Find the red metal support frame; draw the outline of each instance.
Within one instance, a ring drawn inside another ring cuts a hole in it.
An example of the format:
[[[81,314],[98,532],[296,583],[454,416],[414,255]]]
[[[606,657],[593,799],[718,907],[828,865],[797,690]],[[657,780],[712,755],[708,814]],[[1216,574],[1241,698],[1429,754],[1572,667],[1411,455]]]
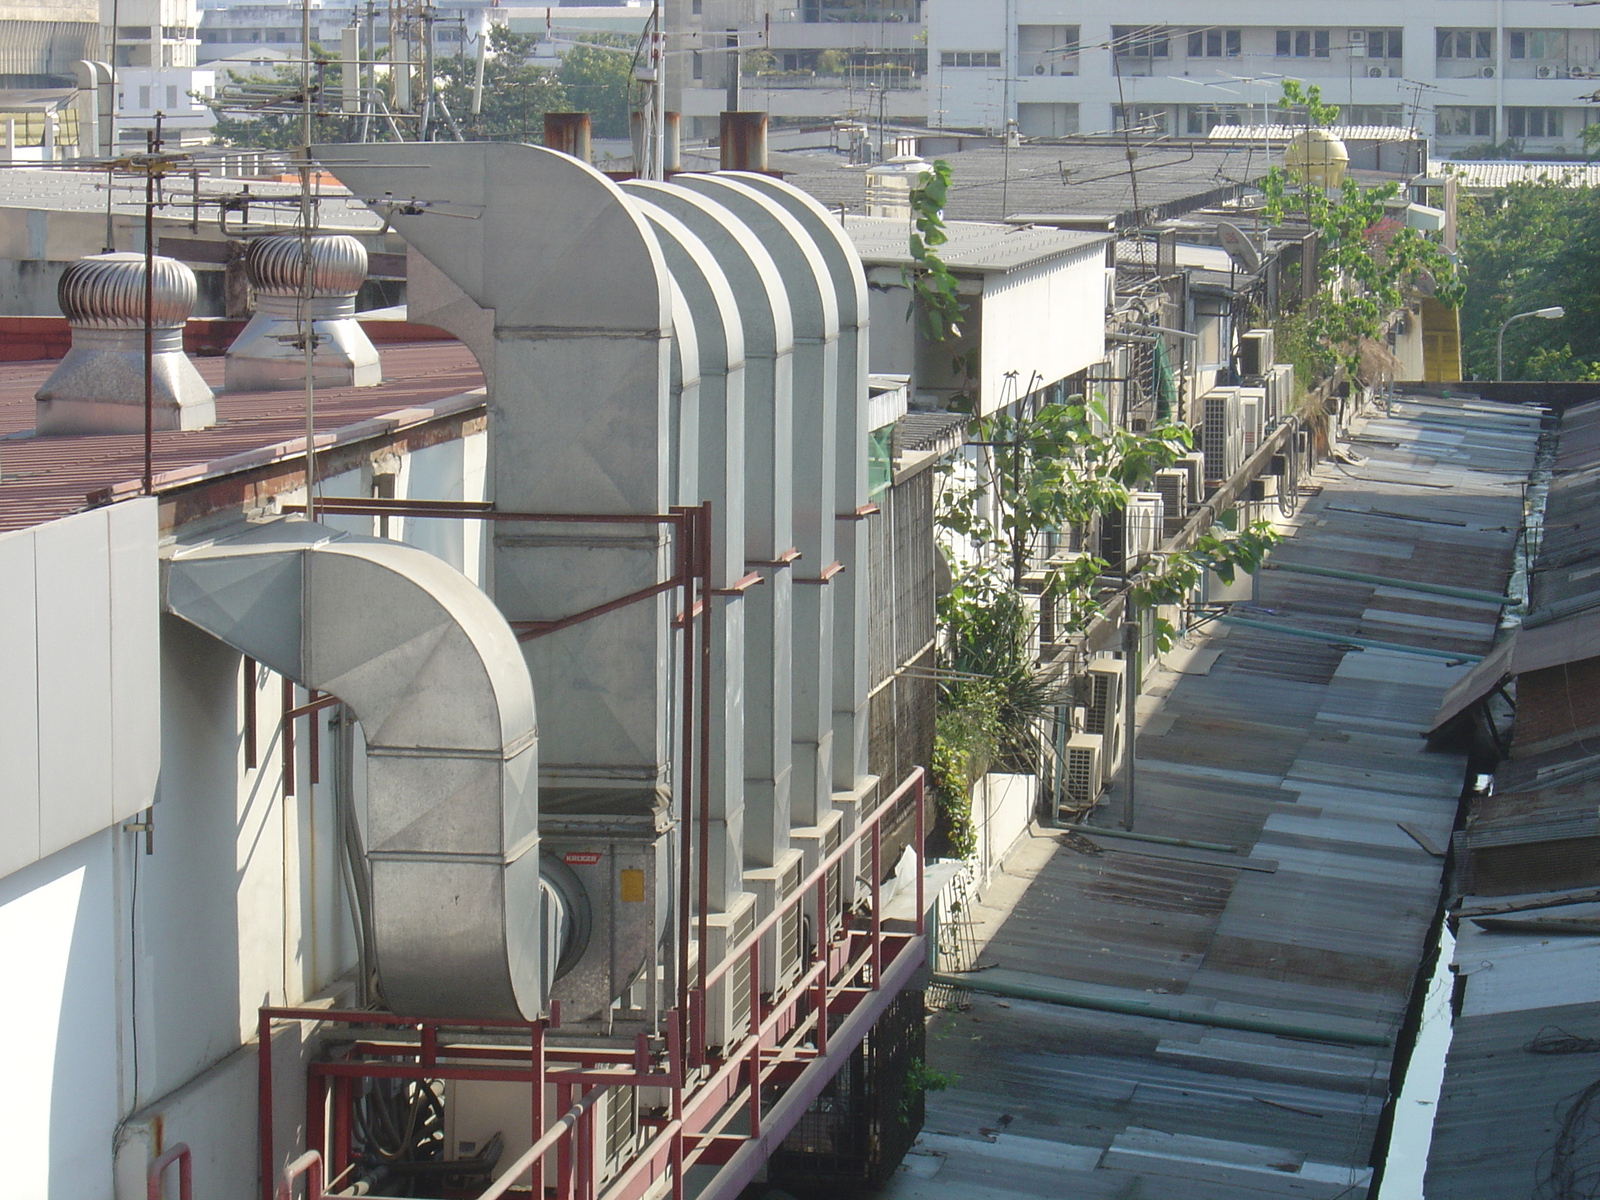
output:
[[[179,1186],[179,1200],[192,1200],[192,1154],[187,1144],[179,1142],[151,1161],[147,1169],[146,1182],[147,1200],[164,1200],[163,1178],[168,1167],[175,1162],[178,1166]]]

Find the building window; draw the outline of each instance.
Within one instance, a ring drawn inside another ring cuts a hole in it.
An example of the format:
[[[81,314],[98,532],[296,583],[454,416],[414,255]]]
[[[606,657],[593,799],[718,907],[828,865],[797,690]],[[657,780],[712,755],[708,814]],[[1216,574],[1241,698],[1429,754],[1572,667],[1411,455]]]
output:
[[[1398,29],[1381,29],[1366,31],[1366,57],[1384,59],[1398,59],[1402,57],[1402,31]]]
[[[1401,105],[1354,105],[1343,107],[1344,123],[1356,126],[1375,126],[1389,128],[1399,128],[1404,126],[1404,111]]]
[[[1436,109],[1436,135],[1442,137],[1469,137],[1494,138],[1494,108],[1481,106],[1441,106]]]
[[[165,90],[166,94],[166,106],[169,111],[174,111],[178,108],[179,102],[179,88],[175,85],[167,85]]]
[[[1566,31],[1556,30],[1515,30],[1507,32],[1510,58],[1517,60],[1550,60],[1565,61],[1567,54]]]
[[[1117,57],[1154,59],[1169,57],[1169,37],[1165,29],[1153,26],[1113,26],[1112,31],[1113,46]]]
[[[997,51],[941,51],[941,67],[961,68],[984,67],[997,68],[1001,66],[1002,53]]]
[[[693,0],[691,8],[692,15],[702,15],[703,11],[703,0]]]
[[[1508,107],[1506,111],[1507,136],[1511,138],[1558,138],[1562,136],[1562,112],[1558,108]]]
[[[1199,105],[1188,105],[1185,112],[1186,120],[1186,132],[1191,135],[1201,136],[1206,135],[1219,126],[1239,126],[1243,124],[1240,110],[1233,106]]]
[[[1018,129],[1025,137],[1062,137],[1079,133],[1079,106],[1074,103],[1018,103]]]
[[[140,111],[149,111],[151,107],[151,88],[147,85],[141,85],[138,90],[138,107]]]
[[[1437,30],[1437,58],[1442,59],[1488,59],[1494,57],[1493,30]]]
[[[117,40],[149,40],[151,36],[151,26],[123,26],[117,28]]]
[[[692,52],[691,60],[692,66],[692,78],[697,81],[703,80],[704,74],[704,66],[701,52],[697,50]]]
[[[1302,29],[1298,30],[1278,30],[1276,36],[1276,56],[1299,58],[1328,58],[1330,54],[1330,31],[1325,29],[1319,30]]]
[[[1059,25],[1018,25],[1018,72],[1022,75],[1053,76],[1078,74],[1078,63],[1080,27]]]
[[[1169,132],[1170,116],[1167,106],[1157,105],[1114,106],[1113,113],[1115,128],[1119,130],[1126,128],[1133,132],[1143,135],[1165,136]]]
[[[1236,58],[1241,56],[1241,29],[1210,29],[1188,33],[1187,52],[1190,58],[1204,57],[1213,58]]]

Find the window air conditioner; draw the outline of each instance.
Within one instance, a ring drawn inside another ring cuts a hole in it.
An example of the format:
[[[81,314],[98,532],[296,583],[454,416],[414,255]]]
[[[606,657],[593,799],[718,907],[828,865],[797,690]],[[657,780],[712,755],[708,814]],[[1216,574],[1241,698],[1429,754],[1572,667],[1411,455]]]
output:
[[[1349,42],[1353,45],[1365,45],[1366,41],[1366,31],[1353,29],[1348,31],[1348,36]]]

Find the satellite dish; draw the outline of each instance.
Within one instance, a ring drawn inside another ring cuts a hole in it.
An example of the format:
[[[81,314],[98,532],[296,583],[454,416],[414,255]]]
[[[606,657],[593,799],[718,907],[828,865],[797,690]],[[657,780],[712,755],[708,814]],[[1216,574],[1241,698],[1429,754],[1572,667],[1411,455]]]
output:
[[[1217,229],[1220,244],[1245,270],[1252,273],[1258,271],[1261,265],[1261,254],[1245,233],[1236,226],[1227,222],[1219,222]]]

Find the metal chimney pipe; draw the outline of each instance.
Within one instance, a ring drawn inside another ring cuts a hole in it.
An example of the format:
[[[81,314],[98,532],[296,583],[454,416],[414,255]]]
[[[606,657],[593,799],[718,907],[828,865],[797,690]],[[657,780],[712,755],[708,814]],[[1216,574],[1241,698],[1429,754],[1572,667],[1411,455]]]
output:
[[[764,112],[726,111],[720,115],[720,169],[759,172],[767,172],[767,134],[768,114]]]
[[[591,135],[591,115],[587,112],[547,112],[544,117],[544,143],[546,148],[564,153],[587,163],[592,162]]]
[[[681,171],[680,113],[667,111],[664,115],[663,163],[664,176]]]

